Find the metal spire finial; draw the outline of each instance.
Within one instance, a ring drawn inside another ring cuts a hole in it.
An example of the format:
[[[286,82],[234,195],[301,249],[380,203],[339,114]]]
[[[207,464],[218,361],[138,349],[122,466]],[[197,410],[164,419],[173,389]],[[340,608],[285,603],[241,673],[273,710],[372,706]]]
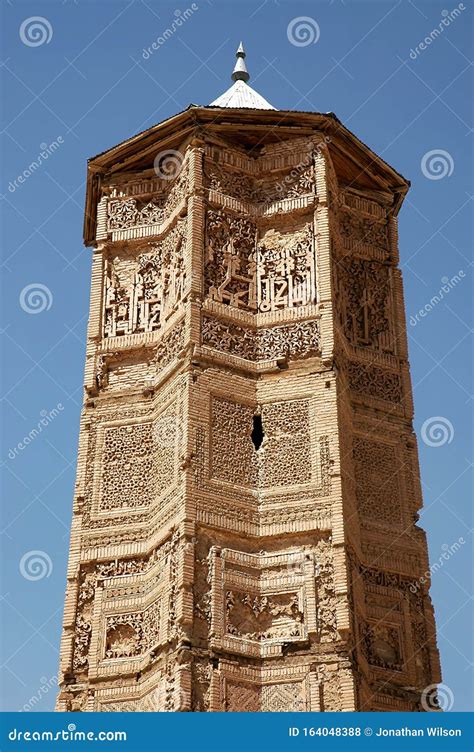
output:
[[[250,76],[247,69],[245,61],[246,54],[242,42],[240,42],[239,46],[236,52],[236,58],[237,58],[231,78],[235,82],[239,80],[246,82],[249,80]]]

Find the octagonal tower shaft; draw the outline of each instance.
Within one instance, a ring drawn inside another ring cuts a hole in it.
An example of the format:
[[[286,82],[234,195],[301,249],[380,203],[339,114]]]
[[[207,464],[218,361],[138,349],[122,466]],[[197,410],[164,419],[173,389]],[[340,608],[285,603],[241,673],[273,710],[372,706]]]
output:
[[[440,679],[432,609],[421,575],[428,570],[425,537],[414,521],[421,503],[396,232],[396,215],[408,185],[394,170],[377,158],[332,116],[213,108],[193,108],[90,161],[85,238],[94,248],[85,383],[61,657],[60,710],[276,711],[419,710],[422,689]]]

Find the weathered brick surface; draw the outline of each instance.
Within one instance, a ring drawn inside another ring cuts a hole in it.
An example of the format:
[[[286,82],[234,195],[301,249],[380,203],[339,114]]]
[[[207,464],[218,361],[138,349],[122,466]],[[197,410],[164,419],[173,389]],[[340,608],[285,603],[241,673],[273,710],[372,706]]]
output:
[[[389,190],[353,188],[322,136],[293,133],[252,152],[243,150],[238,131],[216,137],[211,124],[181,146],[182,164],[173,179],[157,178],[151,168],[103,174],[97,206],[97,242],[94,256],[83,409],[61,656],[60,710],[318,711],[419,709],[421,691],[440,677],[429,596],[416,582],[427,568],[426,539],[412,520],[421,503],[415,440],[411,424],[412,407],[394,212]]]

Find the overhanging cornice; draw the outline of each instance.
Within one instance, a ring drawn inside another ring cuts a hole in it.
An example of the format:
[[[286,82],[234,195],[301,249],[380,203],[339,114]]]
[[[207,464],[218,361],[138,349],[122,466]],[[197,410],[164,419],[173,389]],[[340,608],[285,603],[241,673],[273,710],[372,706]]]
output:
[[[294,136],[319,132],[327,136],[328,148],[335,162],[344,161],[352,166],[359,175],[372,181],[374,186],[394,194],[393,210],[396,214],[411,183],[374,152],[347,128],[341,122],[333,113],[320,113],[297,111],[241,109],[191,105],[188,109],[165,120],[89,159],[88,165],[84,230],[84,243],[91,246],[95,237],[96,207],[99,196],[101,182],[108,173],[144,169],[152,163],[145,165],[143,161],[159,148],[172,148],[173,142],[177,145],[192,134],[194,129],[207,130],[231,134],[234,130],[237,138],[242,139],[250,156],[253,149],[258,152],[265,144],[288,139]]]

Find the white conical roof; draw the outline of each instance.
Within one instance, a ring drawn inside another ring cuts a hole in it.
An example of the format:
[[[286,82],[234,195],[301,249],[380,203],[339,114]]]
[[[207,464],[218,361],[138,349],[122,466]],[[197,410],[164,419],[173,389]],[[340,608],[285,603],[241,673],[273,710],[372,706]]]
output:
[[[210,106],[214,106],[234,108],[275,109],[269,102],[251,87],[242,80],[237,80],[228,90],[212,102]]]
[[[251,87],[247,83],[250,77],[246,67],[245,58],[246,54],[241,42],[236,53],[237,60],[232,75],[234,83],[231,87],[215,100],[211,102],[211,106],[234,108],[275,109],[269,102]]]

